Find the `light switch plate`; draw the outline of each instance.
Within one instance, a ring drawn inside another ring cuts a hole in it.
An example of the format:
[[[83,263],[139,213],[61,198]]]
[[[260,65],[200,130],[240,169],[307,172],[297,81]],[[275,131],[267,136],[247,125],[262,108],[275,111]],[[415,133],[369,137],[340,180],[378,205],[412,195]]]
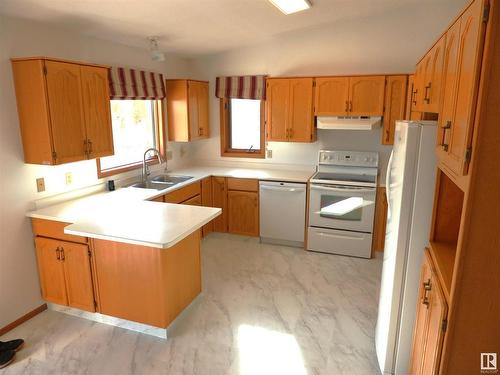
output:
[[[67,172],[65,175],[66,186],[67,185],[71,185],[72,183],[72,174],[71,172]]]
[[[45,184],[43,176],[42,178],[37,178],[36,181],[37,188],[37,192],[41,192],[45,191]]]
[[[266,152],[266,157],[268,158],[272,158],[273,156],[272,149],[268,149]]]

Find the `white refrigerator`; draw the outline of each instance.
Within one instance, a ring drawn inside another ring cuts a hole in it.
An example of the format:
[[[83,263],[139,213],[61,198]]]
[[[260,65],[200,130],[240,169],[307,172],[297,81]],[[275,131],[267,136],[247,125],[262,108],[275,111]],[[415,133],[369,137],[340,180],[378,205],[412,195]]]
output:
[[[385,374],[406,375],[408,372],[415,317],[421,265],[423,260],[424,248],[428,245],[432,213],[436,171],[436,160],[435,155],[437,124],[433,121],[397,121],[394,144],[386,175],[386,189],[388,205],[388,212],[378,314],[375,337],[376,351],[381,372]]]

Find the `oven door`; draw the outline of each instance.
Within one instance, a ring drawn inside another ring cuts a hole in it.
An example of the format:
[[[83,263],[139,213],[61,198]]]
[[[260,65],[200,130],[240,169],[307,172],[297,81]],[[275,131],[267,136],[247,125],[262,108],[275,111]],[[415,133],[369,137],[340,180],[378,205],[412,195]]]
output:
[[[311,184],[310,188],[309,221],[309,226],[337,229],[341,229],[360,232],[371,233],[373,229],[374,213],[375,209],[376,187],[363,187],[339,185],[323,185]]]

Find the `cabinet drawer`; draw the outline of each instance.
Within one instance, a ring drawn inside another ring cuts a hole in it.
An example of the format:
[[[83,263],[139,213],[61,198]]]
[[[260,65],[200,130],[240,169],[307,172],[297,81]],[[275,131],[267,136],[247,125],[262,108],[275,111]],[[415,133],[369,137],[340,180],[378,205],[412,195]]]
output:
[[[201,206],[202,204],[202,202],[201,195],[197,195],[193,197],[181,203],[181,204],[186,205],[192,205]]]
[[[39,236],[53,238],[73,242],[84,243],[85,245],[88,241],[88,238],[79,236],[66,234],[64,232],[64,227],[70,225],[70,223],[60,222],[42,219],[32,218],[32,226],[33,232],[35,236]]]
[[[167,203],[181,203],[197,195],[201,195],[201,190],[200,181],[195,183],[191,184],[172,192],[165,195],[163,200]]]
[[[251,191],[258,192],[259,183],[258,180],[251,179],[229,178],[228,177],[227,182],[228,190],[245,191]]]

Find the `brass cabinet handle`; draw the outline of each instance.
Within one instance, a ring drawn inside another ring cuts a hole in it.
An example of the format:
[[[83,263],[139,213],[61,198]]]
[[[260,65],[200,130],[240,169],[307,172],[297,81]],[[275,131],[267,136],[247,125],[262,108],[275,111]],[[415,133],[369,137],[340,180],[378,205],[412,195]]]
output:
[[[293,138],[293,129],[291,128],[289,128],[289,138]]]
[[[89,154],[89,158],[90,156],[93,152],[93,145],[91,140],[89,138],[88,143],[89,149],[88,156]]]
[[[418,89],[415,89],[413,92],[413,104],[416,105],[417,105],[417,99]]]
[[[430,83],[426,86],[425,87],[425,93],[424,100],[428,105],[430,102],[430,94],[431,84],[433,83],[429,82]],[[429,94],[429,98],[428,96]]]
[[[446,121],[445,125],[441,127],[443,128],[441,129],[451,129],[452,123],[451,121]]]
[[[351,99],[350,103],[350,107],[349,112],[352,112],[353,110],[353,104],[351,103],[353,103]]]
[[[55,249],[56,255],[57,260],[60,260],[60,247],[58,247]]]
[[[345,108],[345,112],[349,112],[349,101],[346,100],[345,104],[346,104]]]
[[[64,249],[63,247],[60,248],[61,256],[61,261],[64,261],[65,260],[65,256]]]
[[[429,278],[428,281],[423,283],[424,289],[424,295],[422,301],[423,304],[427,306],[428,309],[430,304],[427,294],[427,293],[432,290],[431,280]]]
[[[443,130],[442,139],[441,145],[440,145],[443,151],[447,152],[449,148],[449,144],[446,143],[446,137],[447,131],[451,129],[452,125],[452,122],[450,121],[446,121],[445,125],[443,126],[442,127]]]
[[[89,154],[88,147],[88,141],[86,138],[83,143],[84,143],[84,152],[88,159]]]

